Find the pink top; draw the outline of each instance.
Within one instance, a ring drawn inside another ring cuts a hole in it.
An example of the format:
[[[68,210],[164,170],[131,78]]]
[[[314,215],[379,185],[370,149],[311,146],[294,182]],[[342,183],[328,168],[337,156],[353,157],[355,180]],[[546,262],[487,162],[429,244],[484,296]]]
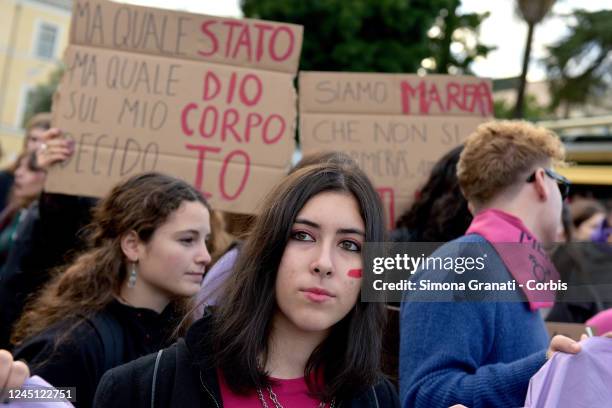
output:
[[[612,309],[607,309],[597,314],[587,321],[586,324],[588,326],[595,327],[597,335],[603,335],[609,332],[612,332]]]
[[[308,395],[308,388],[303,376],[295,379],[280,379],[270,378],[276,382],[272,387],[273,392],[276,394],[278,401],[283,407],[310,408],[315,408],[319,407],[320,401]],[[234,394],[226,383],[222,374],[218,371],[219,384],[224,408],[260,408],[263,406],[256,392],[253,392],[246,396]],[[267,389],[262,389],[263,397],[270,408],[275,406],[271,399]]]

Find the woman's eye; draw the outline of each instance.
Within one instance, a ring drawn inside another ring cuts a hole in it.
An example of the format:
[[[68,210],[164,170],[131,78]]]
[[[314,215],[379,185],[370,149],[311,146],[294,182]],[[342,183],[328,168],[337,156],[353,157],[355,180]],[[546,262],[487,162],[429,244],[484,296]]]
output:
[[[181,238],[179,241],[182,243],[187,245],[192,244],[195,240],[194,238],[190,237],[188,238]]]
[[[361,251],[361,247],[356,243],[352,241],[348,240],[347,240],[340,242],[340,245],[343,249],[354,252],[359,252]]]
[[[292,238],[299,241],[314,241],[314,239],[307,233],[303,231],[297,231],[292,233]]]

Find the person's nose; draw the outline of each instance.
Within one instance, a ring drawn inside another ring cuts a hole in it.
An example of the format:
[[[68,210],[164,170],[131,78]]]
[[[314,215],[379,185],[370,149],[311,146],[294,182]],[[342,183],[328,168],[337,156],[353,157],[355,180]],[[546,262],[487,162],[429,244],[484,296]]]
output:
[[[332,253],[333,249],[331,243],[325,243],[325,242],[320,245],[318,249],[319,251],[316,258],[311,265],[311,272],[321,276],[322,277],[327,277],[332,276],[334,271],[332,257]]]
[[[198,253],[197,251],[195,262],[198,264],[206,266],[206,265],[211,264],[210,263],[212,259],[207,246],[206,241],[202,241],[201,247],[200,247]]]

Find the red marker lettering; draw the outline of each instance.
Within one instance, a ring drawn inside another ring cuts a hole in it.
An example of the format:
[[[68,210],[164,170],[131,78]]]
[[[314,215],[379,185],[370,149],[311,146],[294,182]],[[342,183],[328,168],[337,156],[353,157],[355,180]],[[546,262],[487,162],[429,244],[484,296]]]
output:
[[[223,162],[219,182],[219,189],[223,198],[224,199],[230,201],[234,200],[241,194],[244,189],[250,173],[250,160],[249,156],[245,151],[239,150],[235,150],[228,155]],[[244,161],[244,171],[242,179],[239,185],[234,194],[229,194],[226,189],[225,179],[227,170],[231,159],[235,156],[239,156],[243,157]]]
[[[276,29],[271,36],[269,43],[269,49],[270,55],[272,59],[278,62],[283,61],[289,57],[292,53],[294,48],[295,43],[295,39],[292,31],[287,27],[282,26]],[[276,53],[275,47],[277,36],[281,32],[287,33],[289,39],[289,43],[286,50],[284,54],[280,55]]]
[[[218,113],[217,109],[214,105],[206,106],[201,115],[199,127],[199,132],[202,137],[207,138],[212,138],[216,134],[218,122]],[[210,130],[209,132],[206,131],[206,127],[207,123]]]
[[[193,130],[188,126],[188,123],[187,116],[191,110],[196,109],[198,108],[197,104],[193,103],[188,103],[190,104],[186,105],[181,114],[181,126],[182,130],[185,135],[190,136],[193,134]]]
[[[261,81],[256,75],[252,74],[247,74],[242,80],[240,86],[240,98],[242,103],[247,106],[252,106],[258,103],[262,96],[263,86]],[[247,86],[250,79],[254,84],[255,90],[255,94],[249,98],[246,91]]]
[[[257,43],[256,50],[256,61],[260,61],[263,55],[264,51],[264,46],[263,42],[264,40],[265,32],[273,30],[273,26],[266,24],[257,23],[253,25],[258,29]]]
[[[203,191],[202,186],[204,178],[204,163],[207,150],[214,153],[218,153],[222,150],[220,148],[198,145],[186,144],[185,147],[189,150],[196,150],[198,153],[198,162],[196,170],[196,176],[194,182],[194,186],[200,191],[201,191],[206,198],[210,198],[211,194]]]
[[[218,23],[212,19],[210,21],[206,21],[201,24],[201,31],[204,35],[208,36],[211,42],[211,50],[205,52],[200,50],[199,49],[198,54],[204,57],[210,56],[214,54],[218,51],[219,44],[215,34],[209,30],[208,26]]]
[[[203,84],[203,89],[202,100],[207,101],[217,97],[221,90],[221,83],[219,77],[215,73],[211,71],[207,71],[204,77]]]
[[[251,44],[250,31],[248,26],[244,26],[243,30],[242,30],[236,43],[232,57],[235,59],[238,54],[239,48],[242,46],[244,46],[246,50],[248,61],[252,61],[252,53]]]
[[[239,113],[236,109],[230,108],[225,111],[223,115],[222,125],[221,130],[221,139],[224,143],[226,141],[229,133],[235,138],[237,142],[241,143],[242,141],[240,134],[236,131],[235,127],[239,120]]]
[[[221,23],[229,27],[229,31],[226,43],[225,50],[225,57],[229,57],[230,47],[231,47],[234,30],[234,28],[239,27],[243,25],[241,22],[237,21],[228,20]]]

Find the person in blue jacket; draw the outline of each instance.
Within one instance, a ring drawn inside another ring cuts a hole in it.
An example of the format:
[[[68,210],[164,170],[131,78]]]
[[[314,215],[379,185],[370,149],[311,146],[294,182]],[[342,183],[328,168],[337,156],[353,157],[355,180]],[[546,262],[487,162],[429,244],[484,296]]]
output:
[[[401,308],[400,332],[400,398],[402,406],[408,408],[434,408],[462,404],[471,408],[523,406],[530,379],[555,351],[578,353],[581,345],[567,337],[557,336],[550,341],[538,309],[545,304],[518,290],[502,295],[496,292],[484,293],[479,300],[454,291],[445,298],[441,293],[432,299],[429,292],[406,291]],[[486,258],[485,268],[472,277],[466,272],[464,276],[442,268],[421,269],[412,278],[416,282],[454,283],[475,277],[493,282],[520,281],[521,272],[514,264],[519,253],[509,254],[499,242],[529,242],[532,248],[554,241],[560,227],[562,200],[568,191],[569,183],[551,168],[564,160],[564,152],[560,140],[550,131],[519,121],[495,121],[481,125],[467,140],[458,164],[457,174],[462,191],[475,217],[466,235],[440,247],[431,257],[451,258],[482,257]],[[545,266],[546,258],[533,257],[526,260],[536,260]]]

